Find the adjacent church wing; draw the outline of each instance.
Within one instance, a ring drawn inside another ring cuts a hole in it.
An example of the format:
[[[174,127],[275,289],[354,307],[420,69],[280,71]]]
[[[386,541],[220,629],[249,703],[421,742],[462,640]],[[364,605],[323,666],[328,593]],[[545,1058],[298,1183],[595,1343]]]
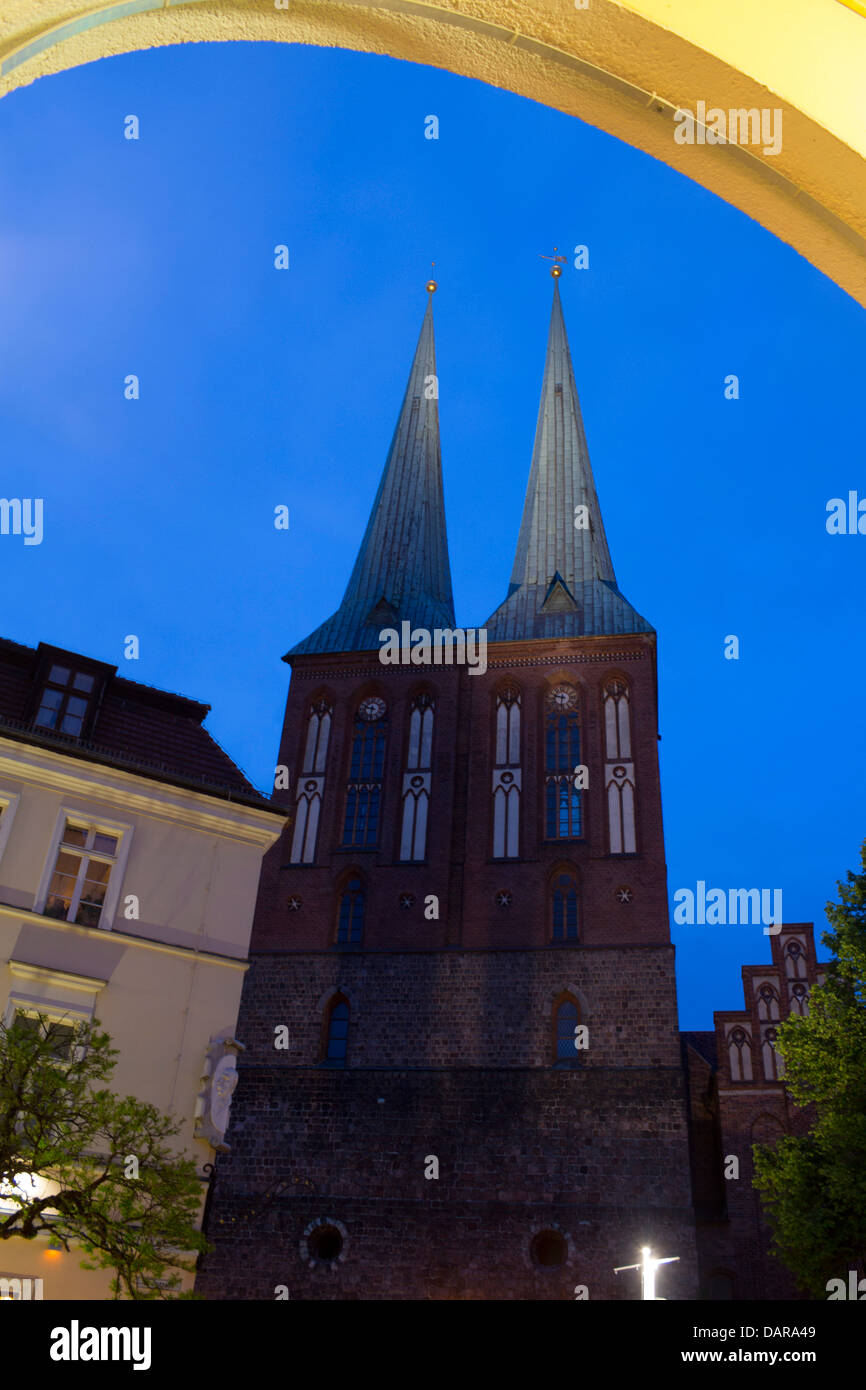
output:
[[[494,692],[495,750],[495,762],[492,777],[493,819],[493,857],[498,858],[517,858],[519,851],[519,832],[521,781],[520,753],[521,745],[521,692],[515,684],[508,682]]]
[[[297,784],[295,822],[290,861],[294,864],[314,862],[321,809],[324,793],[326,762],[333,712],[332,704],[324,697],[312,702],[309,713],[301,771]]]
[[[426,856],[427,826],[431,791],[434,702],[431,695],[423,692],[413,696],[410,707],[408,748],[403,778],[400,859],[406,861],[422,861]]]
[[[632,757],[629,688],[624,680],[617,677],[606,682],[603,694],[605,742],[605,783],[607,803],[610,854],[636,853],[635,807],[635,772]]]

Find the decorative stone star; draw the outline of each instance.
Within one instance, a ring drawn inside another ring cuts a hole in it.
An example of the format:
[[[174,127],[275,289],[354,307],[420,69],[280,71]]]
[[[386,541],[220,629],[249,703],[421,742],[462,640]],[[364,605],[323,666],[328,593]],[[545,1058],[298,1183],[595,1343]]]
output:
[[[512,902],[512,894],[508,891],[503,890],[498,892],[496,896],[497,905],[503,908],[509,908]]]
[[[298,911],[302,905],[302,900],[300,896],[292,895],[288,901],[288,907],[289,911]]]
[[[621,903],[629,903],[633,897],[632,890],[626,886],[621,886],[616,891],[616,896]]]

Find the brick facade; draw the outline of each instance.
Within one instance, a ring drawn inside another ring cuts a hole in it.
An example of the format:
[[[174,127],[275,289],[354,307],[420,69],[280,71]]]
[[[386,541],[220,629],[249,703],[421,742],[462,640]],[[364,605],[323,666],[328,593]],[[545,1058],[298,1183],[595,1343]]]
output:
[[[769,1253],[771,1235],[753,1184],[752,1144],[777,1142],[785,1133],[802,1133],[808,1122],[807,1113],[794,1107],[781,1078],[781,1059],[771,1046],[775,1026],[793,1011],[807,1011],[808,991],[823,979],[822,965],[817,961],[811,922],[783,925],[779,933],[771,936],[772,964],[743,966],[744,1010],[715,1012],[715,1033],[684,1034],[684,1059],[688,1078],[690,1125],[701,1287],[704,1297],[757,1300],[798,1298],[795,1280]],[[725,1180],[724,1171],[730,1157],[738,1159],[739,1177]]]
[[[642,1243],[681,1257],[663,1276],[666,1297],[693,1297],[697,1283],[684,1078],[680,1058],[673,952],[669,939],[657,756],[654,636],[491,645],[488,670],[385,668],[362,657],[296,659],[278,762],[291,769],[285,803],[291,804],[312,704],[325,695],[333,715],[315,864],[290,864],[291,828],[266,860],[238,1029],[246,1045],[229,1136],[233,1151],[220,1159],[208,1230],[217,1250],[205,1261],[196,1287],[210,1298],[270,1297],[284,1284],[293,1298],[574,1298],[578,1284],[600,1299],[638,1297],[638,1275],[613,1275],[614,1266],[633,1262]],[[550,689],[563,681],[578,691],[582,761],[590,770],[582,838],[563,842],[543,838],[543,725]],[[387,701],[388,717],[380,843],[374,852],[340,848],[353,713],[370,693]],[[519,860],[493,860],[491,792],[495,692],[505,677],[521,689],[523,795]],[[610,855],[604,782],[602,689],[614,675],[628,683],[637,799],[636,852]],[[399,863],[399,812],[410,697],[421,687],[435,698],[432,795],[425,862]],[[552,940],[551,877],[564,864],[579,882],[580,943]],[[347,869],[362,876],[367,896],[363,946],[335,945],[335,922]],[[555,1066],[555,1007],[565,996],[575,1001],[589,1041],[570,1064]],[[334,1069],[323,1058],[329,1004],[339,995],[350,1006],[346,1065]],[[311,1260],[303,1232],[321,1222],[346,1232],[339,1258]],[[561,1265],[539,1265],[533,1236],[559,1231],[568,1254]],[[438,919],[424,916],[429,895],[438,897]],[[430,1156],[439,1160],[439,1178],[423,1176]],[[288,1028],[288,1047],[274,1048],[279,1027]]]

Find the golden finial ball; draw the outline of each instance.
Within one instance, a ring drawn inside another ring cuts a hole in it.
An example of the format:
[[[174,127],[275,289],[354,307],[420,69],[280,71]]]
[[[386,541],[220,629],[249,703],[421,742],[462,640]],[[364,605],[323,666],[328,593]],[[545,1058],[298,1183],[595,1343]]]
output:
[[[562,270],[560,266],[554,265],[551,271],[551,275],[555,278],[559,278],[562,274]]]
[[[428,293],[432,293],[436,291],[438,287],[437,282],[431,279],[426,283],[426,289]]]

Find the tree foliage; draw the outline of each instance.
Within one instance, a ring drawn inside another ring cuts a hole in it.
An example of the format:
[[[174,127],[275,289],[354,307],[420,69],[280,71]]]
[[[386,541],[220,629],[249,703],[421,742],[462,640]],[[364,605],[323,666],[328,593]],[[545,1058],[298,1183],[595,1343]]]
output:
[[[78,1026],[71,1040],[68,1030],[40,1015],[38,1021],[19,1018],[8,1027],[0,1023],[0,1239],[32,1239],[45,1230],[68,1251],[74,1243],[88,1255],[81,1267],[111,1269],[113,1296],[137,1299],[192,1297],[190,1293],[176,1294],[158,1285],[167,1278],[175,1290],[182,1270],[194,1270],[194,1253],[207,1247],[196,1226],[203,1187],[193,1161],[169,1147],[180,1126],[149,1103],[115,1094],[106,1087],[119,1055],[97,1020]]]
[[[792,1015],[779,1026],[777,1045],[785,1061],[785,1082],[795,1104],[809,1108],[809,1129],[802,1135],[786,1135],[775,1147],[755,1146],[755,1187],[760,1191],[772,1230],[774,1251],[808,1293],[825,1297],[828,1279],[845,1278],[849,1269],[863,1263],[866,1250],[866,842],[861,848],[861,870],[838,884],[840,902],[827,904],[826,913],[832,930],[824,933],[821,941],[836,957],[827,967],[825,984],[812,990],[807,1018]]]

